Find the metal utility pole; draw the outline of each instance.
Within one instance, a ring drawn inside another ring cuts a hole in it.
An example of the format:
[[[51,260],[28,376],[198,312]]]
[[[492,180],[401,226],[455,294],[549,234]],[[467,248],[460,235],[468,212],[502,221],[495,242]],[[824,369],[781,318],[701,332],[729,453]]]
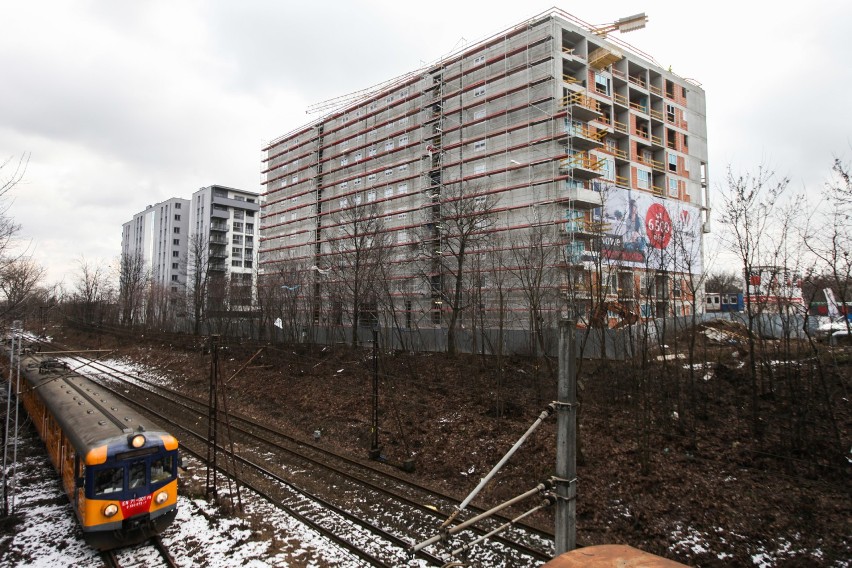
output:
[[[208,408],[208,435],[206,485],[206,497],[212,494],[217,497],[217,471],[218,465],[217,461],[218,451],[218,394],[217,390],[219,381],[218,352],[219,337],[215,335],[211,335],[210,339],[211,361]]]
[[[576,467],[577,429],[576,366],[575,321],[570,319],[562,319],[559,324],[560,333],[559,352],[557,414],[557,435],[555,488],[557,498],[555,518],[555,551],[557,555],[576,549],[576,496],[577,474]]]
[[[378,387],[378,326],[374,325],[372,329],[373,337],[373,392],[372,396],[373,400],[372,417],[372,442],[369,454],[370,459],[378,460],[381,454],[381,449],[379,445],[379,419],[378,402],[379,398]]]

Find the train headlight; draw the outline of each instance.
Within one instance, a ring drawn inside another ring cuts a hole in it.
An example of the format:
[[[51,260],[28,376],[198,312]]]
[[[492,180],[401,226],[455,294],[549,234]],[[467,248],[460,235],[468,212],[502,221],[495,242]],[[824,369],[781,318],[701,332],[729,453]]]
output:
[[[117,514],[120,508],[115,504],[110,504],[105,506],[103,510],[103,515],[108,518],[113,516]]]
[[[140,434],[135,434],[137,435],[132,436],[129,441],[130,445],[134,448],[140,448],[144,446],[146,442],[146,440],[144,436]]]
[[[168,497],[168,493],[166,491],[162,491],[158,493],[157,494],[155,498],[155,502],[157,505],[161,505],[167,501]]]

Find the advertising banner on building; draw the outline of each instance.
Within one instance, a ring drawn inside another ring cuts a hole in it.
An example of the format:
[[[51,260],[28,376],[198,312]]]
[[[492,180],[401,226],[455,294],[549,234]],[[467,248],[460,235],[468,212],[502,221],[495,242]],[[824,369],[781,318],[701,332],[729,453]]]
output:
[[[675,200],[660,199],[644,192],[627,190],[619,188],[611,188],[605,192],[603,208],[596,210],[595,220],[601,223],[602,238],[594,248],[604,261],[630,267],[698,274],[702,272],[701,235],[701,215],[698,207]]]

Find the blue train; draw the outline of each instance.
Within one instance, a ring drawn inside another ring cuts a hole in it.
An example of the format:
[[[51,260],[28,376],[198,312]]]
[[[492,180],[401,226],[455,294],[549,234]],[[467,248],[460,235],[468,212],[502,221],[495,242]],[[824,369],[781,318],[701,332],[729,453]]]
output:
[[[740,312],[744,310],[744,298],[742,293],[705,293],[705,308],[706,312]]]

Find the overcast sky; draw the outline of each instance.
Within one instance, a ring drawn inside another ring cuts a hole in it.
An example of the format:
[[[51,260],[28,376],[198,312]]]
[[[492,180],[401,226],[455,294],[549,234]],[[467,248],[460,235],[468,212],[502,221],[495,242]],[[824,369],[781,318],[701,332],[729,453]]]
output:
[[[304,112],[309,105],[370,86],[415,69],[467,43],[473,43],[551,8],[553,2],[346,0],[336,1],[244,0],[220,1],[10,0],[3,3],[0,42],[0,110],[0,158],[32,154],[24,180],[14,190],[10,212],[19,223],[35,258],[48,269],[49,281],[72,283],[79,259],[108,263],[120,255],[121,225],[147,206],[174,196],[188,198],[194,190],[214,183],[261,192],[261,145],[316,117]],[[763,163],[792,178],[794,187],[817,191],[826,179],[834,156],[852,158],[852,65],[851,2],[823,0],[796,3],[740,1],[688,2],[611,0],[607,2],[561,3],[559,7],[592,24],[603,24],[644,10],[650,19],[647,29],[620,36],[678,74],[701,82],[707,96],[711,186],[716,190],[729,165],[741,172]]]

